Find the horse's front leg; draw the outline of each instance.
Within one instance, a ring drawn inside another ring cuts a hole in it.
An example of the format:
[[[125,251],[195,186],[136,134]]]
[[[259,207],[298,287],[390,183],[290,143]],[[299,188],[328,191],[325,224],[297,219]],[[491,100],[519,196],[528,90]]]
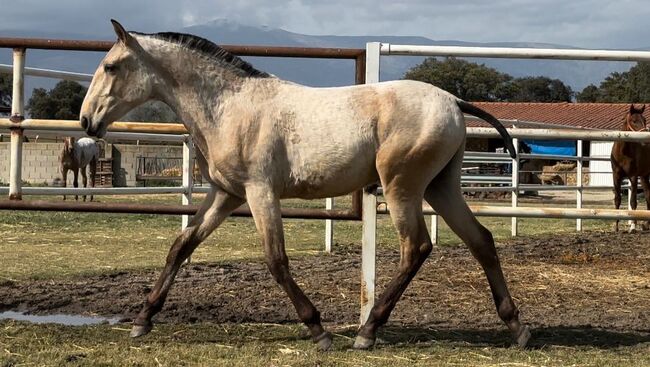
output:
[[[237,208],[246,201],[231,195],[213,186],[203,203],[186,228],[176,239],[168,254],[165,267],[155,285],[145,300],[143,308],[134,321],[134,325],[131,332],[131,337],[138,337],[146,334],[153,328],[152,317],[161,310],[174,279],[181,265],[192,253],[199,244],[206,238]]]
[[[631,190],[629,199],[629,203],[631,210],[636,210],[637,208],[638,176],[629,177]],[[636,231],[636,220],[630,220],[629,222],[630,226],[629,231],[631,233]]]
[[[66,188],[67,186],[67,168],[65,168],[61,167],[62,178],[63,184],[63,188]],[[66,196],[64,193],[63,198],[64,202],[66,200]]]
[[[300,319],[310,330],[313,342],[317,344],[321,350],[328,350],[332,343],[332,337],[321,325],[320,313],[291,276],[288,263],[285,247],[281,214],[279,199],[273,194],[271,187],[260,186],[258,187],[249,187],[246,192],[249,205],[258,231],[262,237],[267,265],[273,277],[288,295],[296,310]]]
[[[613,183],[614,199],[614,203],[615,209],[619,209],[621,204],[621,195],[622,197],[621,189],[621,185],[623,180],[623,176],[619,169],[613,166]],[[614,229],[617,233],[619,230],[619,222],[618,218],[615,222]]]

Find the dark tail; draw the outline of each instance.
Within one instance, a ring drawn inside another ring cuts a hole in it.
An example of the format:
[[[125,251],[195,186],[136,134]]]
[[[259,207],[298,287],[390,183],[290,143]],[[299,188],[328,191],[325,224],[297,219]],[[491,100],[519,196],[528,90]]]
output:
[[[484,120],[492,125],[499,133],[502,137],[505,145],[513,160],[516,156],[516,152],[511,137],[503,125],[493,116],[487,112],[469,103],[459,99],[456,102],[458,106],[463,113],[469,114]]]

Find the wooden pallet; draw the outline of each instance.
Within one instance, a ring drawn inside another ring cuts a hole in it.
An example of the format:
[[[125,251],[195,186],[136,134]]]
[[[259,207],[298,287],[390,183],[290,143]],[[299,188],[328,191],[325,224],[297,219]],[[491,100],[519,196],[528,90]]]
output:
[[[97,164],[97,171],[95,177],[96,187],[113,187],[113,183],[112,158],[99,158]]]

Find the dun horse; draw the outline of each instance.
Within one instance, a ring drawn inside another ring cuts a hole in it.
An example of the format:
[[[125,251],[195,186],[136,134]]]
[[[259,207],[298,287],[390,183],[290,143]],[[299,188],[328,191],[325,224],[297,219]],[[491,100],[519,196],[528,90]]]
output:
[[[619,209],[621,202],[621,185],[624,178],[628,178],[631,186],[630,201],[631,210],[636,210],[637,206],[637,192],[638,178],[640,178],[645,196],[648,210],[650,210],[650,185],[649,181],[650,171],[650,144],[646,143],[640,143],[617,141],[613,144],[611,155],[611,161],[613,174],[614,194],[614,200],[615,208]],[[645,109],[645,104],[640,108],[636,108],[632,103],[628,112],[625,117],[621,130],[624,131],[642,131],[646,132],[649,130],[643,113]],[[630,231],[636,230],[636,221],[631,221],[630,227]],[[619,231],[619,221],[617,220],[615,224],[615,230]]]
[[[95,177],[98,157],[99,153],[98,148],[94,140],[90,138],[81,138],[75,141],[74,137],[68,137],[64,139],[64,147],[59,158],[60,164],[60,170],[62,175],[63,187],[67,187],[67,174],[70,169],[73,173],[73,184],[76,189],[78,186],[78,175],[80,170],[81,172],[83,186],[87,187],[88,178],[87,175],[87,166],[89,169],[91,187],[95,187]],[[83,201],[86,201],[86,195],[83,195]],[[90,201],[93,201],[93,195],[90,195]],[[78,200],[78,195],[75,195],[75,200]],[[66,200],[66,194],[62,197]]]
[[[525,345],[530,337],[529,329],[519,321],[519,312],[509,293],[490,232],[477,221],[464,201],[460,188],[460,175],[466,132],[464,113],[475,115],[493,124],[503,137],[510,152],[514,152],[510,136],[494,117],[474,106],[436,87],[416,81],[395,81],[368,85],[332,88],[311,88],[283,80],[259,70],[209,41],[192,35],[173,33],[144,34],[126,31],[119,23],[112,20],[118,39],[96,71],[81,109],[80,123],[89,135],[102,137],[111,123],[133,108],[151,99],[162,100],[175,111],[189,131],[200,153],[198,163],[211,188],[201,207],[171,248],[162,274],[145,300],[143,308],[134,321],[131,337],[147,334],[152,328],[152,317],[161,309],[180,266],[199,244],[237,208],[247,202],[264,246],[266,262],[271,273],[290,298],[300,319],[308,328],[315,343],[324,351],[330,347],[333,338],[322,326],[319,312],[292,277],[286,253],[279,200],[286,198],[314,199],[343,195],[378,182],[383,186],[393,222],[400,236],[401,257],[397,273],[373,307],[354,344],[355,348],[365,349],[374,345],[378,328],[385,323],[398,300],[433,248],[421,210],[423,197],[437,211],[468,246],[485,271],[499,315],[509,328],[518,344]]]

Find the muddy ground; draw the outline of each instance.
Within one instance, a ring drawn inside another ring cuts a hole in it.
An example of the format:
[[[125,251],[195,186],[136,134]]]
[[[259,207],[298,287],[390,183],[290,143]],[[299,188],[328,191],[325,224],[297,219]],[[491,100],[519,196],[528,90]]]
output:
[[[586,332],[592,342],[599,338],[606,343],[624,339],[631,335],[634,342],[650,342],[650,233],[590,233],[517,239],[498,246],[503,268],[524,321],[549,333],[581,329],[577,337]],[[192,264],[181,270],[163,311],[156,318],[157,322],[177,323],[214,322],[248,322],[283,323],[296,321],[295,311],[285,295],[269,274],[263,260],[212,264]],[[437,247],[394,310],[389,324],[395,327],[411,327],[433,330],[466,330],[503,332],[504,328],[497,317],[487,283],[481,269],[465,247]],[[158,275],[158,271],[138,271],[70,279],[6,282],[0,284],[0,310],[18,310],[34,313],[56,313],[111,316],[120,315],[127,321],[139,311],[143,299]],[[360,253],[357,246],[335,246],[335,253],[290,259],[292,270],[296,279],[321,311],[325,323],[337,326],[355,324],[358,320],[360,277]],[[398,251],[380,250],[378,258],[378,293],[395,272],[399,256]]]

